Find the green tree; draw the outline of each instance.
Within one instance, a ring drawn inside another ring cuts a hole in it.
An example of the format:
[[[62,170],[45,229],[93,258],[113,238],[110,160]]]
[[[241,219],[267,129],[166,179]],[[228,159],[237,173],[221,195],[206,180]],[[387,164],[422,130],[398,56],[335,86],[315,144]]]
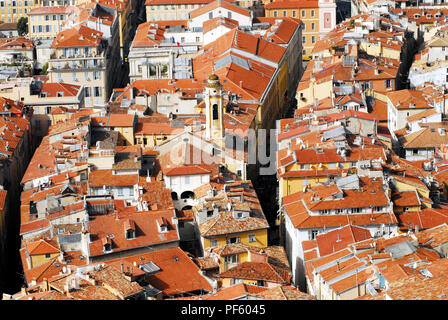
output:
[[[44,75],[48,74],[47,73],[47,72],[49,65],[47,61],[43,66],[42,68],[42,72],[40,72]]]
[[[28,18],[24,17],[21,17],[18,21],[17,26],[17,30],[19,35],[22,36],[26,35],[28,32]]]

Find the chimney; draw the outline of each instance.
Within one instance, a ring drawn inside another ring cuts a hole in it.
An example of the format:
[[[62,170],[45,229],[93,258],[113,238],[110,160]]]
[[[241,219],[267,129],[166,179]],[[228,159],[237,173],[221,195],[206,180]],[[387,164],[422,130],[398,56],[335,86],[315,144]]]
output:
[[[42,288],[45,292],[50,290],[49,285],[48,279],[46,278],[44,278],[43,281],[43,288]]]
[[[78,277],[74,276],[76,277],[73,277],[71,281],[71,285],[72,289],[79,290],[79,282]]]

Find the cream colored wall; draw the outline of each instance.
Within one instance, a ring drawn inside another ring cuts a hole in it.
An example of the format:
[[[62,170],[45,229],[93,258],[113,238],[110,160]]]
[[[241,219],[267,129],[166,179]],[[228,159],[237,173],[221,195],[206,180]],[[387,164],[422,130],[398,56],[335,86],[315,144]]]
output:
[[[188,14],[192,11],[200,7],[204,6],[204,4],[172,4],[168,5],[146,5],[146,13],[147,21],[170,20],[188,20]]]
[[[28,15],[28,24],[29,36],[31,39],[44,38],[52,38],[56,37],[58,33],[62,30],[62,27],[66,20],[68,15],[67,12],[63,14],[36,14]],[[50,30],[48,32],[44,30],[46,30],[46,26],[48,26]],[[41,26],[42,30],[40,33],[38,27]],[[49,20],[46,20],[47,15],[49,18]]]

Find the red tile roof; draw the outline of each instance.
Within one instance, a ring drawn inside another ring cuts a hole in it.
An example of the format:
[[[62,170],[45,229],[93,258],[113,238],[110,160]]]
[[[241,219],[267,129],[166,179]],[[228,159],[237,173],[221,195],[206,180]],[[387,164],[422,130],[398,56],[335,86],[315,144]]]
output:
[[[369,230],[361,227],[351,225],[347,225],[347,226],[334,230],[328,232],[317,236],[317,244],[319,249],[319,253],[321,256],[329,254],[340,250],[346,247],[350,244],[372,238]]]
[[[94,29],[89,28],[83,25],[79,25],[72,28],[61,31],[54,40],[50,48],[76,47],[93,46],[98,46],[102,39],[103,33]]]
[[[60,253],[59,247],[57,243],[51,240],[47,241],[43,239],[41,239],[36,241],[28,243],[25,246],[29,255],[40,255],[45,254]]]
[[[110,260],[109,263],[123,260],[132,263],[136,262],[137,266],[151,261],[159,267],[161,271],[147,277],[148,281],[150,285],[162,291],[165,296],[178,295],[199,290],[213,291],[213,288],[207,280],[201,275],[200,270],[182,249],[178,248],[164,249],[152,252],[134,255],[117,259]]]
[[[114,175],[112,170],[108,170],[104,169],[105,170],[94,170],[89,173],[89,187],[93,187],[112,186],[131,186],[139,184],[139,178],[138,174],[118,174]]]
[[[219,278],[234,278],[252,280],[263,280],[269,282],[284,284],[289,284],[292,276],[290,271],[286,268],[278,268],[270,263],[256,262],[243,262],[232,268],[218,275]]]
[[[49,14],[70,14],[74,12],[75,8],[74,6],[54,6],[50,7],[40,7],[34,8],[28,11],[29,16],[30,15]]]
[[[211,171],[209,167],[204,165],[183,165],[185,166],[181,166],[173,168],[163,168],[163,171],[164,175],[169,176],[186,175],[207,174],[211,174]]]
[[[77,96],[81,88],[81,86],[65,83],[52,83],[44,82],[46,83],[42,83],[41,92],[46,93],[48,98],[49,97],[57,97],[57,93],[59,92],[63,92],[64,97],[71,96]]]
[[[113,214],[96,215],[90,219],[88,227],[89,232],[94,236],[93,241],[89,243],[89,247],[91,256],[104,255],[102,240],[106,239],[110,240],[113,252],[117,252],[122,251],[151,246],[163,243],[175,242],[179,240],[177,225],[171,222],[171,219],[175,217],[174,210],[164,210],[136,212],[135,208]],[[136,227],[135,232],[135,238],[131,239],[126,239],[126,235],[123,226],[127,218],[133,221]],[[162,224],[161,221],[168,225],[168,232],[159,232],[157,224]],[[107,236],[113,234],[113,238]]]

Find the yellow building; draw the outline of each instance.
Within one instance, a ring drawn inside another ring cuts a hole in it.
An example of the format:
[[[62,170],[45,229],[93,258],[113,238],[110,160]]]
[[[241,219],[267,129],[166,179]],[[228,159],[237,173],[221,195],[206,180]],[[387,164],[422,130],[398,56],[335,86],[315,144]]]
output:
[[[145,4],[146,6],[146,13],[147,21],[179,20],[189,20],[189,13],[194,10],[204,6],[212,2],[214,0],[194,0],[190,1],[180,0],[175,1],[169,0],[147,0]]]
[[[399,214],[403,212],[414,212],[421,211],[422,207],[422,202],[421,204],[420,198],[416,190],[403,191],[393,194],[392,199],[394,206],[394,213]]]
[[[134,139],[134,144],[140,145],[145,148],[149,147],[153,147],[162,143],[170,139],[177,134],[181,132],[178,127],[171,127],[169,123],[138,123],[136,129]]]
[[[306,187],[310,187],[333,180],[334,178],[357,172],[356,166],[359,160],[363,160],[380,159],[385,160],[385,156],[382,147],[372,147],[374,148],[353,149],[344,156],[338,153],[337,149],[327,149],[315,150],[312,148],[300,150],[295,150],[295,156],[281,154],[287,152],[285,149],[278,153],[279,161],[279,198],[281,199],[285,196],[301,191]]]
[[[224,257],[225,270],[220,265],[220,272],[217,276],[219,280],[219,284],[223,287],[228,287],[238,283],[242,283],[266,287],[273,287],[281,285],[286,285],[290,284],[292,276],[287,258],[283,247],[275,246],[258,250],[255,248],[247,248],[246,253],[237,264],[232,263],[233,255],[220,255]],[[227,246],[223,252],[230,253],[232,250],[231,246]]]
[[[118,144],[123,146],[130,145],[134,145],[134,135],[136,124],[137,117],[133,114],[110,114],[106,125],[104,125],[112,130],[119,132],[118,140]]]
[[[290,17],[300,19],[304,25],[302,36],[303,55],[305,60],[309,58],[316,42],[335,27],[336,23],[336,4],[331,0],[305,0],[301,1],[295,0],[280,0],[276,1],[268,0],[264,0],[265,17]]]
[[[223,246],[235,244],[247,245],[260,248],[266,248],[268,245],[268,232],[269,225],[263,212],[256,193],[250,180],[227,184],[222,192],[212,198],[207,198],[204,202],[193,208],[202,246],[204,252],[210,249]]]
[[[203,248],[206,249],[218,246],[235,243],[241,243],[243,244],[261,247],[266,247],[268,243],[267,240],[267,232],[268,226],[265,225],[263,229],[255,230],[246,230],[241,232],[229,233],[223,229],[223,233],[218,233],[210,234],[210,232],[201,233],[201,237],[203,242]],[[216,228],[221,224],[218,221]]]
[[[419,197],[424,200],[429,199],[430,190],[428,188],[421,180],[415,177],[409,176],[391,175],[395,187],[398,192],[409,191],[413,191],[415,190],[418,194]]]
[[[28,27],[29,35],[30,39],[50,39],[55,38],[62,28],[69,15],[73,13],[75,7],[69,6],[58,6],[54,7],[40,7],[29,10],[28,15]]]
[[[41,265],[48,262],[53,259],[59,257],[60,252],[58,244],[51,240],[47,240],[41,239],[36,241],[25,244],[25,250],[21,250],[21,253],[24,254],[27,262],[27,266],[24,266],[24,269],[32,269]]]
[[[51,82],[61,82],[74,84],[84,86],[85,106],[92,107],[95,105],[104,105],[108,100],[110,91],[111,91],[109,78],[112,73],[108,69],[111,60],[107,58],[109,50],[107,44],[107,40],[102,37],[103,33],[82,25],[60,32],[53,42],[52,47],[53,51],[50,57],[49,63],[48,74]]]
[[[360,42],[360,49],[364,51],[369,55],[377,57],[392,58],[390,59],[400,60],[402,42],[398,41],[399,40],[387,39],[382,38],[378,42],[368,41],[364,41]]]
[[[32,9],[40,6],[40,0],[28,0],[26,1],[22,0],[18,1],[2,0],[0,3],[0,7],[1,21],[5,23],[16,23],[22,17],[27,17],[28,12]]]
[[[304,74],[305,78],[301,81],[299,83],[296,94],[296,98],[298,102],[298,108],[304,107],[314,103],[316,99],[320,101],[327,98],[332,98],[333,94],[333,76],[328,76],[316,78],[312,72],[313,72],[312,68],[308,69]],[[311,74],[309,78],[305,75],[312,73]]]
[[[318,1],[290,1],[286,2],[282,1],[276,1],[265,4],[265,17],[291,17],[301,19],[304,25],[302,33],[302,39],[303,53],[304,57],[311,54],[314,45],[319,39],[319,10]]]

